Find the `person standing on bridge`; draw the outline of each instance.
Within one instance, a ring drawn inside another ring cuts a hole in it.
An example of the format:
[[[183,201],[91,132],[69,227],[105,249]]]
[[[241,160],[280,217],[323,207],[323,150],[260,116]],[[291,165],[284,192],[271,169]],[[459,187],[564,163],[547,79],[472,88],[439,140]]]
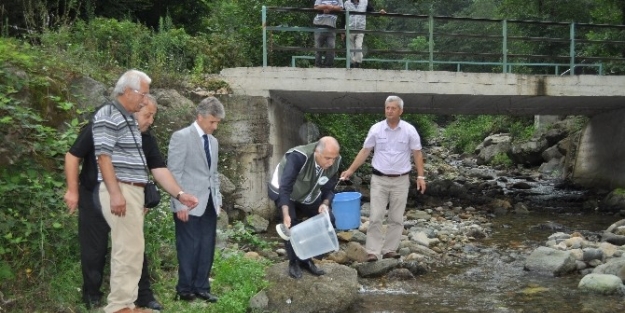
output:
[[[416,187],[421,193],[425,193],[426,185],[424,171],[424,165],[420,137],[414,126],[400,119],[403,109],[403,100],[396,96],[389,96],[385,102],[385,113],[386,119],[373,125],[369,131],[362,148],[348,169],[340,174],[340,179],[348,179],[366,160],[373,149],[375,151],[372,160],[372,173],[370,187],[371,202],[370,223],[366,238],[367,262],[377,261],[380,255],[384,258],[398,258],[401,256],[395,251],[398,249],[403,228],[403,215],[405,210],[410,184],[409,176],[411,169],[410,157],[412,153],[417,173]],[[382,231],[382,222],[388,205],[387,231],[385,237]]]
[[[335,49],[336,34],[334,31],[336,28],[337,16],[334,12],[343,11],[343,0],[315,0],[314,9],[322,11],[322,13],[317,14],[312,23],[317,27],[326,29],[314,32],[315,48],[319,49],[320,48]],[[315,51],[315,67],[333,67],[334,63],[335,51],[325,51],[325,60],[322,60],[322,51]]]
[[[348,38],[350,47],[350,57],[351,68],[360,68],[363,57],[362,46],[364,37],[364,33],[350,33]],[[346,11],[363,12],[372,12],[374,11],[373,7],[368,0],[347,0],[344,5]],[[365,30],[366,26],[366,15],[350,15],[348,25],[350,30]],[[380,13],[384,14],[387,12],[381,8]]]

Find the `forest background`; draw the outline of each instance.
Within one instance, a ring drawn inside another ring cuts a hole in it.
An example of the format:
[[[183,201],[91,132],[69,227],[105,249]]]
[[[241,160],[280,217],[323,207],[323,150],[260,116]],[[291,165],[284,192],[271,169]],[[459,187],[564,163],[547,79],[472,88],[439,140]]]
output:
[[[196,87],[211,89],[222,87],[225,83],[208,77],[225,68],[263,65],[261,6],[312,8],[314,1],[278,0],[174,0],[3,0],[0,6],[0,206],[0,312],[74,312],[84,310],[80,302],[81,275],[79,261],[76,217],[67,214],[62,198],[64,192],[63,157],[84,121],[83,110],[70,101],[65,83],[73,77],[88,76],[112,86],[124,69],[139,68],[154,78],[153,88],[189,89]],[[374,8],[392,13],[498,19],[625,25],[625,1],[618,0],[374,0]],[[233,222],[224,234],[234,244],[220,252],[216,262],[214,291],[222,296],[219,304],[206,308],[207,312],[244,312],[250,297],[264,287],[263,270],[268,263],[243,257],[242,251],[258,249],[271,249],[272,243],[263,242],[241,222]],[[520,138],[532,136],[533,117],[479,116],[423,116],[410,114],[404,118],[418,126],[425,141],[438,135],[436,125],[445,125],[445,144],[458,152],[470,152],[490,133],[508,132]],[[152,266],[154,289],[169,311],[192,312],[191,308],[171,301],[176,277],[173,226],[164,201],[146,220],[146,247]],[[346,154],[355,155],[367,128],[382,115],[335,114],[331,116],[307,115],[308,119],[318,124],[322,133],[335,136],[342,142]],[[364,41],[368,49],[406,49],[421,50],[427,46],[427,37],[366,36]],[[517,42],[510,48],[525,54],[556,56],[568,53],[568,46],[546,42]],[[281,12],[267,16],[277,25],[311,27],[314,12]],[[453,48],[476,53],[492,51],[494,43],[448,39],[437,42],[437,49]],[[590,44],[578,49],[579,56],[625,57],[624,45]],[[577,34],[586,39],[625,41],[624,29],[598,28]],[[312,46],[311,34],[275,34],[272,40],[286,46]],[[387,19],[369,18],[367,28],[394,31],[409,31],[408,22],[391,22]],[[516,30],[521,35],[568,37],[568,28],[552,29],[535,26]],[[484,26],[468,23],[443,23],[441,29],[450,33],[466,32]],[[270,56],[270,66],[289,66],[292,52],[276,52]],[[606,62],[605,74],[622,75],[625,70],[624,62]],[[539,68],[525,67],[517,71],[529,74],[543,74]],[[367,64],[371,68],[389,69],[393,64]],[[159,138],[161,148],[167,147],[168,138]],[[420,58],[403,54],[385,58]],[[497,162],[510,166],[510,161],[500,157]]]

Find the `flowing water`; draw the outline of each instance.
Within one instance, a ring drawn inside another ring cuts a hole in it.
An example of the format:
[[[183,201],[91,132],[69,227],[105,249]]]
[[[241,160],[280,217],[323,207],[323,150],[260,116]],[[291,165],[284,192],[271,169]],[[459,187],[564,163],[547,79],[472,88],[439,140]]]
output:
[[[428,312],[432,313],[455,312],[475,312],[524,313],[543,312],[556,313],[585,312],[592,313],[625,312],[625,298],[621,296],[608,296],[582,293],[577,290],[577,285],[583,275],[573,274],[562,277],[551,277],[539,276],[523,270],[524,260],[534,249],[542,244],[555,230],[534,227],[539,224],[555,226],[568,233],[579,231],[587,237],[593,237],[617,220],[612,216],[595,214],[565,213],[550,207],[524,215],[509,215],[493,218],[493,232],[491,237],[481,240],[468,250],[476,257],[470,262],[457,265],[432,268],[430,272],[409,281],[387,281],[383,279],[360,279],[361,287],[358,300],[348,313],[383,312]]]

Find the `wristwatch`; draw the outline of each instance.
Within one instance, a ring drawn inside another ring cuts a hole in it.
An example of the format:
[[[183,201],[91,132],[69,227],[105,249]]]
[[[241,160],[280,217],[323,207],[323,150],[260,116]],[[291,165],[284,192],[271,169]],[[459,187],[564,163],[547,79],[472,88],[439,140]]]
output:
[[[185,193],[184,191],[180,191],[176,196],[175,198],[179,201],[180,200],[180,196]]]

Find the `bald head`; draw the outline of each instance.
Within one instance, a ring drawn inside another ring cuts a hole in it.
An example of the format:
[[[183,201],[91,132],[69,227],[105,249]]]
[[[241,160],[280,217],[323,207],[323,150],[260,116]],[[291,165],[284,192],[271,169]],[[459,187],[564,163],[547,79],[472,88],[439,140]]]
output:
[[[338,142],[335,138],[328,136],[320,138],[315,149],[315,160],[318,165],[324,169],[327,169],[333,165],[336,160],[340,157],[340,146]]]

